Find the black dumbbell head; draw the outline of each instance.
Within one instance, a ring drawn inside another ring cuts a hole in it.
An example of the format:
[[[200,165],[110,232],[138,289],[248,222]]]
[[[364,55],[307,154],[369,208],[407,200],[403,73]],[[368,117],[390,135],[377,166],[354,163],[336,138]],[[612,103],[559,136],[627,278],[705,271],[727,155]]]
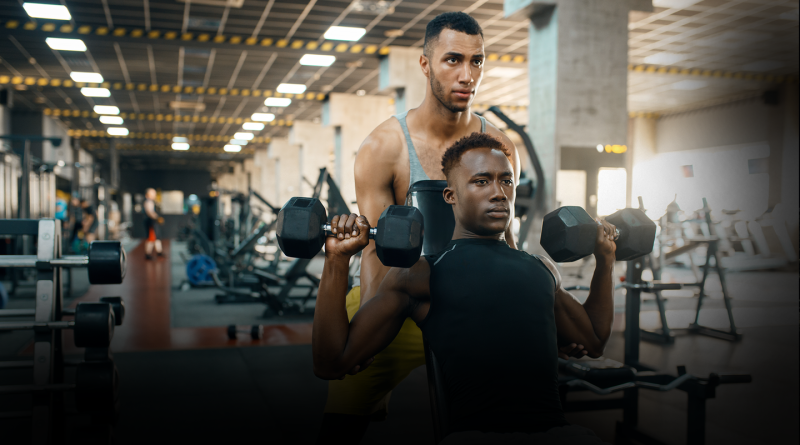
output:
[[[126,274],[126,254],[119,241],[95,241],[90,244],[88,256],[88,273],[90,284],[121,284]]]
[[[327,224],[327,214],[325,209],[318,199],[297,197],[293,197],[283,206],[278,215],[276,232],[279,245],[284,254],[290,257],[311,259],[316,255],[325,243],[326,234],[322,229],[323,224]]]
[[[540,243],[545,250],[555,262],[571,262],[592,254],[595,246],[597,234],[597,223],[583,208],[576,206],[564,206],[546,215],[543,220],[542,231]]]
[[[110,304],[98,302],[82,302],[77,305],[75,313],[74,342],[77,347],[103,348],[107,348],[110,344],[113,337],[115,323],[113,310]]]
[[[416,207],[392,205],[385,209],[378,220],[377,231],[375,238],[377,256],[384,265],[392,267],[411,267],[419,260],[422,249],[422,245],[424,226],[422,213]]]
[[[124,320],[125,310],[124,302],[122,297],[115,296],[117,297],[104,297],[100,298],[100,302],[110,304],[114,313],[115,323],[116,326],[121,326]]]
[[[646,216],[640,209],[628,208],[616,212],[604,219],[610,223],[616,226],[620,233],[620,237],[616,241],[616,259],[619,261],[628,261],[652,253],[656,231],[656,224]]]

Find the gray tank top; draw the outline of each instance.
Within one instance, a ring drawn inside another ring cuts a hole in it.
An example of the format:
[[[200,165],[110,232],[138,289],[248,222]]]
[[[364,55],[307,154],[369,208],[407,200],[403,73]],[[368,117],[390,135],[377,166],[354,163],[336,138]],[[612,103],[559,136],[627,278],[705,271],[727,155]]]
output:
[[[394,115],[401,127],[405,136],[409,158],[410,176],[409,187],[418,181],[430,179],[422,167],[413,144],[408,128],[406,120],[408,112],[407,111],[400,114]],[[481,122],[481,133],[484,133],[486,128],[486,122],[484,116],[477,116]]]
[[[410,176],[409,187],[419,181],[430,179],[422,167],[413,144],[406,121],[408,111],[393,116],[399,121],[405,137],[409,156]],[[360,286],[360,257],[356,266],[352,268],[353,286]],[[481,122],[481,133],[484,133],[486,129],[486,119],[482,116],[477,116]]]

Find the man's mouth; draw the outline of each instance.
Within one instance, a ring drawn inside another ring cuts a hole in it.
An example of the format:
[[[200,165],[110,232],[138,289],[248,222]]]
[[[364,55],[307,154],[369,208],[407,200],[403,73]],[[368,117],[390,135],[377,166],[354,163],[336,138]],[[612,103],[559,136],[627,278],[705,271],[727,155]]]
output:
[[[493,207],[487,211],[487,213],[490,217],[499,218],[504,218],[508,216],[510,212],[509,211],[506,207]]]
[[[472,91],[468,90],[454,90],[453,93],[457,98],[462,99],[468,99],[472,96]]]

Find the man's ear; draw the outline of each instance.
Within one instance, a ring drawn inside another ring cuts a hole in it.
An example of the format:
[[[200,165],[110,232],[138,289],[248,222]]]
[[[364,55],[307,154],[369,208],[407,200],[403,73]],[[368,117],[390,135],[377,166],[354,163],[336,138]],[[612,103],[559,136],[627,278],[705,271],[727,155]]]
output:
[[[447,204],[454,205],[456,200],[456,195],[455,188],[453,187],[447,186],[443,191],[443,195],[444,199]]]
[[[430,63],[428,57],[423,54],[421,55],[420,56],[419,63],[422,71],[425,76],[425,77],[429,77],[430,67]]]

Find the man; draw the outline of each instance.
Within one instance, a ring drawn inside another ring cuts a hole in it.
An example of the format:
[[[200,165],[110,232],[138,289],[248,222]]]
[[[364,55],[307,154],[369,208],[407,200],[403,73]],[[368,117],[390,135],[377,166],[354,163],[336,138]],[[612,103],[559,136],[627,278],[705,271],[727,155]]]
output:
[[[469,110],[483,76],[484,51],[482,30],[479,24],[466,13],[443,13],[429,22],[426,29],[424,49],[419,61],[422,74],[428,79],[425,99],[419,107],[391,118],[374,130],[360,147],[355,163],[355,184],[359,210],[371,221],[376,221],[387,205],[404,204],[408,188],[418,180],[445,179],[439,166],[445,149],[461,138],[474,132],[486,133],[500,140],[509,149],[515,183],[519,179],[520,165],[516,148],[504,133]],[[390,392],[414,369],[425,363],[421,331],[408,319],[392,344],[376,357],[369,368],[362,364],[360,373],[329,383],[328,397],[318,443],[358,443],[371,420],[382,420],[386,416]],[[380,263],[372,241],[362,252],[359,286],[355,286],[347,296],[346,304],[349,317],[375,295],[379,285],[389,269]],[[562,352],[580,356],[584,348],[579,345],[565,345]],[[510,225],[503,234],[509,247],[516,248]]]
[[[596,266],[589,296],[583,305],[562,287],[559,272],[550,260],[510,248],[502,239],[511,221],[516,186],[510,151],[490,135],[475,133],[456,142],[442,157],[442,170],[447,180],[443,200],[453,207],[456,224],[452,240],[444,251],[421,258],[411,269],[390,268],[375,295],[350,320],[344,307],[349,258],[368,245],[369,219],[354,214],[335,216],[331,223],[335,236],[326,239],[326,258],[317,299],[312,338],[315,375],[328,379],[336,379],[388,346],[409,317],[420,327],[440,362],[451,416],[449,420],[453,432],[442,443],[530,443],[593,444],[601,442],[591,431],[567,423],[561,409],[558,386],[557,345],[582,343],[592,358],[601,356],[612,329],[613,315],[614,225],[598,221],[595,249]]]
[[[99,223],[95,209],[87,200],[81,200],[82,214],[81,224],[85,242],[87,243],[91,243],[97,239],[97,230],[99,227]]]
[[[158,230],[161,219],[157,213],[155,204],[156,192],[154,188],[147,188],[145,195],[145,199],[143,206],[145,217],[145,226],[147,237],[145,245],[146,259],[151,261],[153,258],[152,254],[154,247],[159,257],[163,257],[161,242],[158,235]]]

